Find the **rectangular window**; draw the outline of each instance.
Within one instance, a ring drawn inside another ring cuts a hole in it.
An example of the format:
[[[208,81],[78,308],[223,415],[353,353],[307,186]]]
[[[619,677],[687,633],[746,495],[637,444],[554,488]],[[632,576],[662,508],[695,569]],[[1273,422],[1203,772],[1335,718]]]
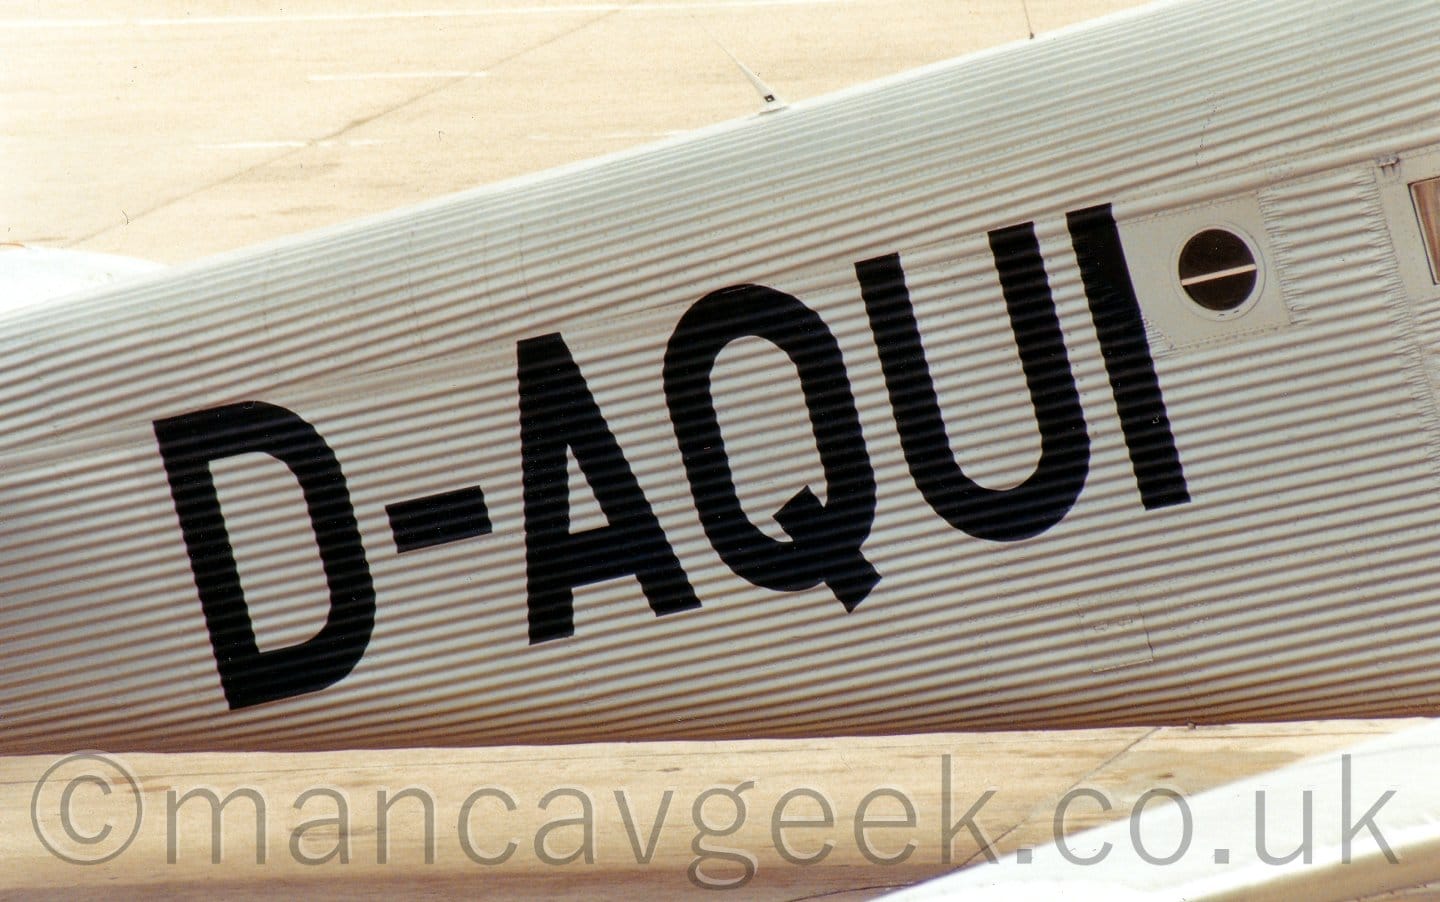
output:
[[[1411,193],[1427,251],[1432,280],[1440,284],[1440,176],[1411,184]]]

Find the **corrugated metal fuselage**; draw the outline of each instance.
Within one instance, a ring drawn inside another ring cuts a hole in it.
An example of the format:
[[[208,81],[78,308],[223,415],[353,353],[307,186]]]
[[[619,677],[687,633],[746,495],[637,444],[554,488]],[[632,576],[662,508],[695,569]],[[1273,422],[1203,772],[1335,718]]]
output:
[[[1440,6],[1426,0],[1379,6],[1338,1],[1167,4],[644,149],[214,260],[66,302],[4,312],[0,361],[0,750],[268,748],[822,734],[1434,713],[1440,706],[1440,529],[1439,301],[1408,187],[1440,173]],[[1204,231],[1233,235],[1253,263],[1184,276],[1177,262]],[[1197,305],[1187,287],[1243,285],[1233,307]]]

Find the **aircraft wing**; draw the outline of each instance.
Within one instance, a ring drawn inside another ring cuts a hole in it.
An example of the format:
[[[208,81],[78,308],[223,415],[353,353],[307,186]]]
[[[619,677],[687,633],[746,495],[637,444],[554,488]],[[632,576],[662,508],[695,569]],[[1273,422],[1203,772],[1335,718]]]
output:
[[[886,896],[895,902],[938,900],[1064,899],[1077,900],[1175,899],[1196,902],[1309,899],[1326,900],[1433,898],[1440,875],[1440,783],[1428,776],[1436,749],[1440,747],[1440,724],[1431,723],[1313,758],[1190,797],[1160,786],[1138,797],[1128,814],[1103,826],[1056,838],[1053,844],[1019,849],[998,859]],[[1090,806],[1105,796],[1078,788],[1061,805]]]
[[[16,244],[0,244],[0,285],[4,286],[0,302],[0,311],[14,311],[24,306],[106,286],[130,277],[153,272],[164,267],[159,264],[124,256],[83,251],[35,247]]]

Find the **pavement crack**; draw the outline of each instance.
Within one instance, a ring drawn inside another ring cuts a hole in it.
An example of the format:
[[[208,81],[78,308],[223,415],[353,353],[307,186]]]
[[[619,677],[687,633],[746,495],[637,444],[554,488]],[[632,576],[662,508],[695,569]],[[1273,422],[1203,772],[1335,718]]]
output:
[[[1063,799],[1067,794],[1083,786],[1097,774],[1108,768],[1163,728],[1156,726],[1138,736],[1071,783],[1059,797]],[[1045,811],[1047,807],[1054,809],[1055,799],[1046,803],[1035,806],[1016,822],[1004,830],[992,840],[988,840],[988,845],[979,849],[959,864],[956,870],[968,867],[988,850],[995,855],[995,847],[1001,844],[1004,839],[1030,823],[1036,815]]]
[[[355,130],[413,105],[457,84],[470,81],[468,76],[460,75],[444,79],[374,113],[354,119],[329,133],[310,140],[300,146],[287,149],[278,154],[160,201],[132,215],[127,215],[123,223],[111,223],[67,241],[63,246],[70,247],[81,245],[128,225],[137,220],[173,206],[198,195],[234,182],[260,170],[302,153],[323,142],[335,140]],[[522,57],[570,37],[628,9],[636,0],[625,6],[607,9],[567,29],[562,30],[532,45],[516,51],[491,63],[485,70],[491,71]]]

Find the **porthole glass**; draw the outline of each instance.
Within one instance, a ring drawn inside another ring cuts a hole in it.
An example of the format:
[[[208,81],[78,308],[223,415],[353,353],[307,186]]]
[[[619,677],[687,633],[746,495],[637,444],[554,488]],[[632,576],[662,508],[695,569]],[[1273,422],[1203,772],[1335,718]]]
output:
[[[1258,268],[1254,254],[1247,242],[1235,233],[1224,229],[1212,228],[1200,232],[1189,239],[1181,251],[1178,263],[1178,274],[1180,285],[1188,297],[1206,310],[1222,313],[1234,311],[1243,306],[1254,294],[1258,280]]]

